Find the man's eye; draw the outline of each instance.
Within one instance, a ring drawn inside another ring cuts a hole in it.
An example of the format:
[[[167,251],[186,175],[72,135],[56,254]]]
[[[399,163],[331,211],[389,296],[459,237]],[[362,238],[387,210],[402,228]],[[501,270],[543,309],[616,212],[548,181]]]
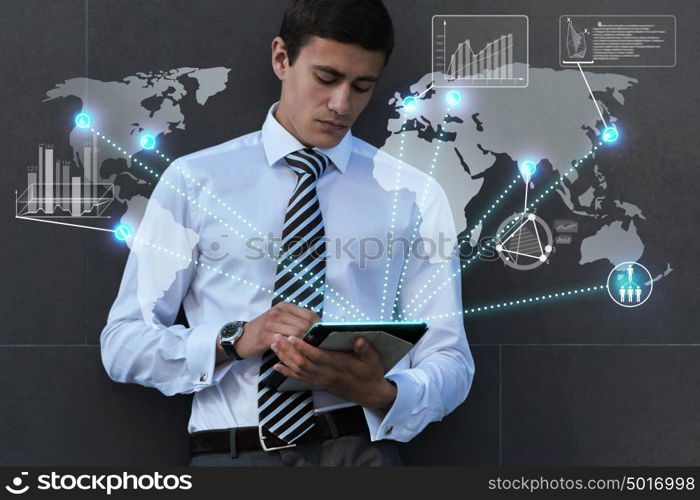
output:
[[[319,82],[325,85],[330,85],[334,83],[336,81],[332,79],[330,80],[328,80],[324,79],[318,76],[316,77],[319,81]]]
[[[354,86],[355,90],[360,93],[365,93],[369,91],[371,89],[369,88],[365,88]]]

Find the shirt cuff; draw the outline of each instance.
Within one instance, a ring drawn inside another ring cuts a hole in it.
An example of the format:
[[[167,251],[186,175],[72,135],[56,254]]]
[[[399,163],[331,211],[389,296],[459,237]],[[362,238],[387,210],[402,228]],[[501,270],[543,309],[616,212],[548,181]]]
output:
[[[194,393],[218,383],[229,370],[235,361],[232,359],[216,364],[216,341],[218,333],[223,325],[216,323],[205,323],[193,328],[189,334],[187,339],[186,350],[186,364],[189,372],[193,378]]]
[[[371,441],[390,439],[402,442],[407,442],[417,434],[418,428],[412,420],[412,416],[415,412],[415,406],[418,399],[418,386],[410,376],[401,372],[385,375],[385,378],[392,381],[396,384],[397,392],[396,399],[387,413],[382,410],[363,408],[369,429]]]

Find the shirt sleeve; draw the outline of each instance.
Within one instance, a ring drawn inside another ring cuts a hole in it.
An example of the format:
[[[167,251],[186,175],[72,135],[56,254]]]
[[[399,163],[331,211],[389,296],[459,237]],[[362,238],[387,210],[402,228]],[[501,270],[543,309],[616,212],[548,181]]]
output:
[[[388,412],[364,409],[372,441],[386,439],[407,442],[421,432],[430,422],[439,421],[465,400],[472,384],[475,368],[465,331],[461,290],[461,264],[456,243],[456,231],[448,199],[439,184],[431,178],[426,188],[428,201],[420,212],[421,222],[419,237],[424,241],[432,240],[434,244],[420,245],[422,249],[407,256],[404,281],[399,290],[398,306],[403,320],[422,320],[428,323],[428,330],[420,340],[403,360],[387,373],[386,378],[397,385],[397,398]]]
[[[138,384],[157,389],[167,396],[196,392],[218,383],[231,367],[235,360],[228,360],[216,365],[216,339],[222,324],[207,323],[195,325],[189,328],[173,324],[181,304],[197,271],[199,222],[193,210],[192,195],[185,178],[185,164],[176,159],[163,173],[149,200],[142,220],[134,236],[126,239],[130,250],[117,296],[100,337],[102,362],[110,378],[117,382]]]

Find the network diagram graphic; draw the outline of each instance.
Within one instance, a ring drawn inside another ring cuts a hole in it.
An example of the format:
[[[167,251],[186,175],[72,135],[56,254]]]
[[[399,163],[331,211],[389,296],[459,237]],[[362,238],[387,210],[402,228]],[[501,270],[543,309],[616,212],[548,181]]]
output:
[[[513,215],[502,222],[498,229],[495,248],[503,262],[510,267],[520,270],[528,270],[533,269],[546,262],[554,248],[551,230],[545,221],[534,213],[528,213],[528,205],[527,201],[530,182],[536,171],[536,163],[531,160],[525,160],[520,167],[520,170],[525,188],[525,201],[522,213]]]
[[[527,86],[527,16],[522,16],[433,16],[433,84],[424,90],[403,96],[401,109],[406,119],[420,113],[421,98],[429,92],[444,87],[445,127],[451,110],[458,108],[465,99],[463,88],[472,86],[503,87],[502,92],[518,91],[507,87]],[[127,154],[128,148],[103,134],[87,106],[75,116],[74,126],[85,134],[79,165],[55,158],[51,144],[39,144],[38,164],[27,168],[27,186],[21,193],[15,190],[15,218],[109,232],[120,242],[134,242],[140,238],[127,223],[121,222],[110,228],[87,225],[89,219],[109,219],[108,210],[115,198],[113,183],[100,183],[98,153],[101,148],[112,149],[126,157],[132,168],[142,169],[157,183],[162,171],[134,154]],[[514,178],[504,188],[458,243],[458,251],[471,242],[471,237],[519,184],[524,190],[522,209],[503,218],[494,236],[495,249],[502,264],[513,270],[531,272],[555,259],[557,246],[567,244],[578,229],[578,222],[570,219],[555,219],[551,226],[537,210],[537,206],[554,191],[565,176],[575,171],[585,158],[580,159],[536,196],[531,196],[532,182],[538,171],[538,161],[533,158],[519,158]],[[614,267],[605,283],[589,284],[575,288],[509,299],[450,312],[440,316],[460,315],[464,316],[521,305],[542,303],[561,298],[606,291],[616,305],[629,309],[645,304],[652,294],[654,279],[645,266],[637,262],[625,262]],[[405,299],[406,312],[397,314],[398,293],[394,304],[382,303],[380,320],[400,321],[420,319],[427,321],[435,318],[416,318],[412,316],[463,270],[480,261],[481,248],[476,254],[460,261],[460,269],[443,282],[434,282],[439,270],[429,277],[415,296]],[[580,63],[575,63],[600,120],[596,143],[585,157],[589,157],[601,148],[612,147],[621,140],[621,131],[616,123],[609,123],[602,112]],[[472,41],[459,35],[453,51],[448,48],[448,27],[459,26],[459,18],[470,18],[470,22],[488,21],[492,34],[481,48]],[[587,50],[586,31],[580,31],[569,21],[570,30],[566,34],[571,59],[584,58]],[[135,139],[142,150],[152,153],[154,159],[171,163],[167,153],[160,150],[158,137],[141,130]],[[330,300],[340,302],[352,321],[371,321],[368,317],[331,288],[326,291]],[[220,273],[216,266],[221,259],[204,255],[193,264]],[[437,168],[437,150],[442,146],[439,140],[435,145],[436,152],[428,168],[429,175]],[[145,239],[142,244],[172,253]],[[211,244],[211,250],[218,253],[220,246],[219,242]],[[249,225],[242,215],[233,211],[234,216]],[[399,289],[405,277],[404,268],[399,279]],[[388,287],[388,272],[383,285],[385,293]],[[240,234],[234,227],[224,224],[233,233]],[[413,229],[414,237],[418,230],[417,222]],[[503,25],[503,17],[511,24]]]
[[[495,248],[503,262],[510,267],[521,270],[531,270],[546,262],[554,248],[552,244],[552,234],[550,228],[542,218],[533,213],[525,214],[514,215],[503,222],[497,231],[501,235]]]
[[[567,37],[566,44],[568,56],[571,59],[575,59],[582,60],[586,58],[588,47],[586,39],[590,34],[588,29],[579,30],[574,26],[570,17],[567,20]]]

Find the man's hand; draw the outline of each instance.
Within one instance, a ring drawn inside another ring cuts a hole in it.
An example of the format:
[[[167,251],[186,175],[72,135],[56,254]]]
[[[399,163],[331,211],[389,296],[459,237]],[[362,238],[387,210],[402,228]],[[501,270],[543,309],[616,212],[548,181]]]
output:
[[[262,314],[244,325],[244,333],[236,343],[234,347],[241,357],[246,358],[261,354],[269,349],[275,335],[283,337],[302,337],[311,325],[320,321],[319,316],[312,311],[287,302],[279,302]]]
[[[387,410],[392,406],[397,394],[397,388],[384,377],[384,369],[379,355],[363,337],[355,339],[354,352],[340,352],[321,349],[313,346],[294,336],[274,335],[271,347],[282,363],[275,364],[273,368],[284,375],[318,386],[367,408]]]

